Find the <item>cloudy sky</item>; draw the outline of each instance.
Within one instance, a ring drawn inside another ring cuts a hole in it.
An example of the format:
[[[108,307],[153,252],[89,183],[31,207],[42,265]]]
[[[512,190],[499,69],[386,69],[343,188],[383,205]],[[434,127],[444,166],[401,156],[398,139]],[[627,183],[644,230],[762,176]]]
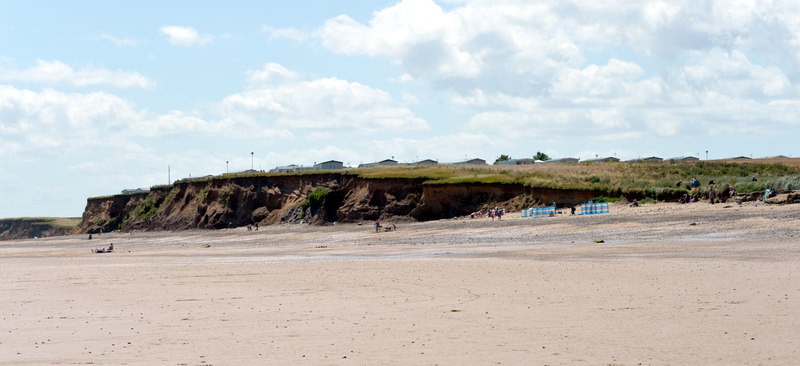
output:
[[[800,8],[795,1],[629,1],[379,0],[342,2],[302,0],[245,2],[151,1],[3,2],[0,21],[0,217],[43,216],[81,216],[87,197],[119,193],[122,189],[167,184],[169,166],[172,179],[222,173],[227,170],[264,169],[293,163],[308,165],[333,158],[351,165],[393,157],[402,162],[430,158],[444,162],[479,157],[492,162],[500,153],[523,159],[543,150],[552,157],[620,157],[709,155],[710,159],[740,156],[800,155]]]

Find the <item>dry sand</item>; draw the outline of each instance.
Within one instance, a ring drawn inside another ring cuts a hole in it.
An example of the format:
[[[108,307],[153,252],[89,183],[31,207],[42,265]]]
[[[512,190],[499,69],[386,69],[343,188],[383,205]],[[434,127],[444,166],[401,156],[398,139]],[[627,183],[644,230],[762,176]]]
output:
[[[660,204],[634,208],[614,204],[611,214],[530,219],[511,213],[501,222],[469,218],[420,223],[401,223],[397,232],[375,234],[370,224],[318,227],[299,225],[272,226],[253,233],[240,229],[209,232],[103,234],[90,241],[83,236],[0,242],[0,365],[73,364],[116,365],[250,365],[254,364],[363,365],[583,365],[787,365],[800,363],[800,205],[768,206],[750,204],[743,207],[701,204]],[[116,253],[91,255],[90,249],[114,242]]]

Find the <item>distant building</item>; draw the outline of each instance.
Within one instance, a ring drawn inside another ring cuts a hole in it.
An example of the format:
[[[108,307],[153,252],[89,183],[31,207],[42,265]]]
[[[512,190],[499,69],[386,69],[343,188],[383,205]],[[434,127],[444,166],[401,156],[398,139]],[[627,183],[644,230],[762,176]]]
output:
[[[439,162],[431,159],[426,159],[417,162],[411,163],[408,165],[415,166],[424,166],[437,165],[438,163]]]
[[[390,159],[386,159],[378,162],[368,163],[359,164],[358,168],[365,168],[379,166],[393,166],[397,165],[397,161]]]
[[[700,159],[699,158],[691,156],[688,156],[684,157],[677,157],[668,159],[668,161],[677,162],[682,162],[697,161]]]
[[[628,160],[628,162],[635,162],[654,163],[658,163],[663,161],[663,158],[652,156],[654,157],[649,157],[636,159]]]
[[[782,155],[779,155],[775,156],[771,156],[760,158],[761,159],[785,159],[789,158],[789,157]]]
[[[465,161],[452,163],[452,164],[457,165],[485,165],[487,164],[485,160],[479,158],[476,158],[468,160]]]
[[[739,156],[737,157],[727,158],[730,160],[751,160],[751,158],[749,157],[743,156]]]
[[[280,166],[279,166],[268,171],[271,173],[285,173],[296,172],[299,167],[300,166],[298,166],[294,164],[290,164],[292,165]]]
[[[193,181],[206,179],[215,177],[212,175],[205,175],[207,176],[195,177],[190,177],[181,179],[181,181]]]
[[[595,159],[585,160],[582,162],[597,163],[616,162],[617,162],[621,160],[615,157],[605,157],[603,158],[599,158]]]
[[[149,191],[141,188],[137,188],[135,189],[125,189],[120,192],[123,194],[131,194],[148,192]]]
[[[578,163],[580,159],[576,158],[561,158],[563,159],[559,159],[543,161],[542,163],[551,164],[571,164]]]
[[[511,159],[503,161],[498,162],[497,164],[500,165],[533,165],[533,164],[541,162],[531,158],[524,158],[520,159]]]
[[[316,170],[336,170],[343,169],[343,163],[339,161],[331,160],[330,161],[326,161],[321,163],[316,164],[312,167]]]

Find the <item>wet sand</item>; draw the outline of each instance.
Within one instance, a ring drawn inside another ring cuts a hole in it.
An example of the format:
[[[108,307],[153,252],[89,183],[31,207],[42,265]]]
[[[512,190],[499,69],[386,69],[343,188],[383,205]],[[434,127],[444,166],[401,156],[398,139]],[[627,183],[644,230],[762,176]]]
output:
[[[728,365],[783,365],[800,363],[800,205],[700,205],[659,204],[636,208],[613,204],[611,214],[530,219],[511,213],[501,222],[464,218],[422,223],[398,223],[398,232],[375,233],[369,223],[316,227],[297,225],[263,227],[257,233],[240,229],[206,232],[103,234],[90,241],[84,235],[0,243],[0,365],[71,364],[119,365],[366,364],[648,365],[683,364]],[[91,254],[91,249],[114,243],[115,253]]]

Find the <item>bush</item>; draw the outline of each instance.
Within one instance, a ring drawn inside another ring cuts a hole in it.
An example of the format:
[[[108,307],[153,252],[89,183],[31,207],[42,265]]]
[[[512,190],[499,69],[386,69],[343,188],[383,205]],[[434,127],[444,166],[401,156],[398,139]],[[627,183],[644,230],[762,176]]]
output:
[[[621,201],[622,197],[616,197],[598,196],[593,199],[593,202],[598,203],[609,203]]]
[[[310,195],[309,193],[308,199],[300,206],[304,209],[311,207],[312,210],[317,208],[321,206],[324,201],[325,197],[330,191],[330,189],[323,187],[317,187]]]

